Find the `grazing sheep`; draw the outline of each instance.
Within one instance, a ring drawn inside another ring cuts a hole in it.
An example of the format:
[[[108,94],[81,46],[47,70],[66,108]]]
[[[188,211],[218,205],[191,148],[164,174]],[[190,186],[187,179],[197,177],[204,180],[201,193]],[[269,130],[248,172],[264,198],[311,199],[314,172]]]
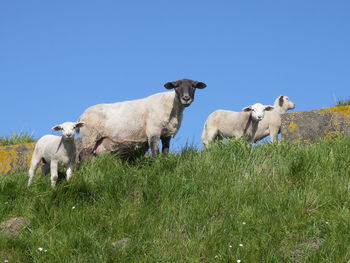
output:
[[[208,148],[210,143],[216,140],[220,140],[224,138],[232,138],[232,137],[245,139],[247,142],[252,143],[254,142],[255,134],[258,128],[258,125],[264,117],[265,111],[271,111],[274,107],[257,103],[253,105],[246,107],[241,110],[244,112],[236,112],[225,110],[218,110],[210,114],[205,123],[201,138],[206,148]]]
[[[82,136],[82,149],[79,155],[80,162],[87,155],[94,154],[98,154],[105,151],[115,153],[124,158],[133,158],[145,154],[150,147],[153,156],[159,155],[159,141],[162,140],[162,153],[168,153],[171,138],[175,136],[180,127],[184,109],[190,105],[194,99],[195,90],[205,88],[206,84],[202,82],[185,79],[172,82],[168,82],[163,86],[167,89],[174,89],[174,91],[158,93],[142,99],[121,102],[109,104],[100,104],[90,107],[78,119],[86,124],[81,130]]]
[[[293,109],[295,108],[295,104],[290,100],[288,96],[280,96],[275,100],[274,105],[274,109],[265,113],[265,116],[263,120],[259,122],[258,128],[255,134],[254,141],[255,142],[256,142],[264,138],[269,135],[270,135],[270,141],[273,142],[277,140],[278,138],[278,134],[280,133],[281,125],[281,118],[282,114],[289,110]]]
[[[29,175],[28,186],[31,186],[38,164],[43,161],[42,170],[43,175],[45,175],[50,167],[51,171],[51,185],[53,189],[56,185],[56,183],[58,178],[58,174],[57,170],[58,166],[63,166],[67,167],[66,176],[67,174],[67,181],[71,178],[73,169],[75,165],[76,151],[74,140],[75,133],[78,132],[79,128],[84,126],[83,122],[66,122],[55,126],[51,129],[55,131],[62,130],[62,136],[50,135],[46,135],[40,138],[36,143],[31,161],[31,165],[29,171]]]

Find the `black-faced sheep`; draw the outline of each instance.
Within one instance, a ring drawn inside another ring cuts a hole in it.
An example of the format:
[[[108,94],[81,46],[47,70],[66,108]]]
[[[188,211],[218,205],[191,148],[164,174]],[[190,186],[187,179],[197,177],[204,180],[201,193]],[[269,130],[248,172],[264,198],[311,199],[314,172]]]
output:
[[[170,139],[175,136],[179,129],[181,124],[184,109],[190,105],[194,99],[195,89],[204,89],[207,85],[202,82],[185,79],[169,82],[164,85],[166,89],[173,89],[174,91],[158,93],[142,99],[121,102],[109,104],[99,104],[86,109],[79,119],[86,124],[81,130],[82,136],[82,150],[79,158],[82,159],[87,155],[94,154],[98,154],[105,151],[118,154],[123,157],[130,158],[142,155],[150,148],[153,156],[159,155],[159,142],[162,141],[162,152],[166,154],[169,150]]]

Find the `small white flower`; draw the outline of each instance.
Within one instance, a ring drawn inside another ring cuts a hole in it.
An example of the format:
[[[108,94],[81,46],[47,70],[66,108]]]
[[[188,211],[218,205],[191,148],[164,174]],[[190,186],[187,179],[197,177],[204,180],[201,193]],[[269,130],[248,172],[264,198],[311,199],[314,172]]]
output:
[[[241,243],[238,245],[241,247],[243,247],[243,244]]]
[[[328,221],[325,222],[328,226],[329,222]]]
[[[241,263],[241,259],[240,261],[238,258],[237,263]]]
[[[4,263],[8,263],[9,261],[8,260],[4,260]]]
[[[242,222],[243,225],[246,225],[246,222]]]
[[[230,248],[232,248],[232,245],[229,245]]]
[[[72,209],[73,210],[77,207],[73,206]]]
[[[39,246],[38,251],[40,251],[40,252],[44,250],[41,246],[40,248]]]

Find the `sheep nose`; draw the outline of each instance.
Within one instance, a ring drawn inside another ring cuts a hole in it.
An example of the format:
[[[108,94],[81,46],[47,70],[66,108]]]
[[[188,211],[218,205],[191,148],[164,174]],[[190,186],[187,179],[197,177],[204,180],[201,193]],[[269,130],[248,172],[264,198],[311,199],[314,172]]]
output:
[[[182,98],[183,100],[187,102],[188,101],[190,100],[190,96],[186,95],[185,94]]]

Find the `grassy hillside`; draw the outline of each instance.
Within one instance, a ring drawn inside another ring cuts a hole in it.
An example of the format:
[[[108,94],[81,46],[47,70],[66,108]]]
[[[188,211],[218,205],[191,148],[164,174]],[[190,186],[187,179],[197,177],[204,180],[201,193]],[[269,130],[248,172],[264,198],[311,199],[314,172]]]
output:
[[[34,139],[32,135],[25,133],[11,133],[11,135],[6,137],[0,137],[0,146],[14,145],[17,144],[32,142],[34,142]]]
[[[37,176],[31,189],[26,187],[27,176],[25,171],[6,176],[0,177],[0,222],[20,215],[28,219],[27,227],[16,237],[0,236],[0,261],[19,262],[238,262],[336,262],[347,262],[350,258],[350,138],[339,137],[308,146],[266,143],[252,148],[239,141],[214,145],[210,150],[199,152],[185,150],[181,154],[142,159],[133,164],[123,163],[109,155],[104,155],[82,165],[71,182],[62,181],[55,191],[51,191],[48,177]],[[113,241],[129,238],[130,242],[116,247],[112,246]],[[37,251],[40,246],[45,251]]]
[[[338,99],[335,106],[341,106],[350,105],[350,99]]]

